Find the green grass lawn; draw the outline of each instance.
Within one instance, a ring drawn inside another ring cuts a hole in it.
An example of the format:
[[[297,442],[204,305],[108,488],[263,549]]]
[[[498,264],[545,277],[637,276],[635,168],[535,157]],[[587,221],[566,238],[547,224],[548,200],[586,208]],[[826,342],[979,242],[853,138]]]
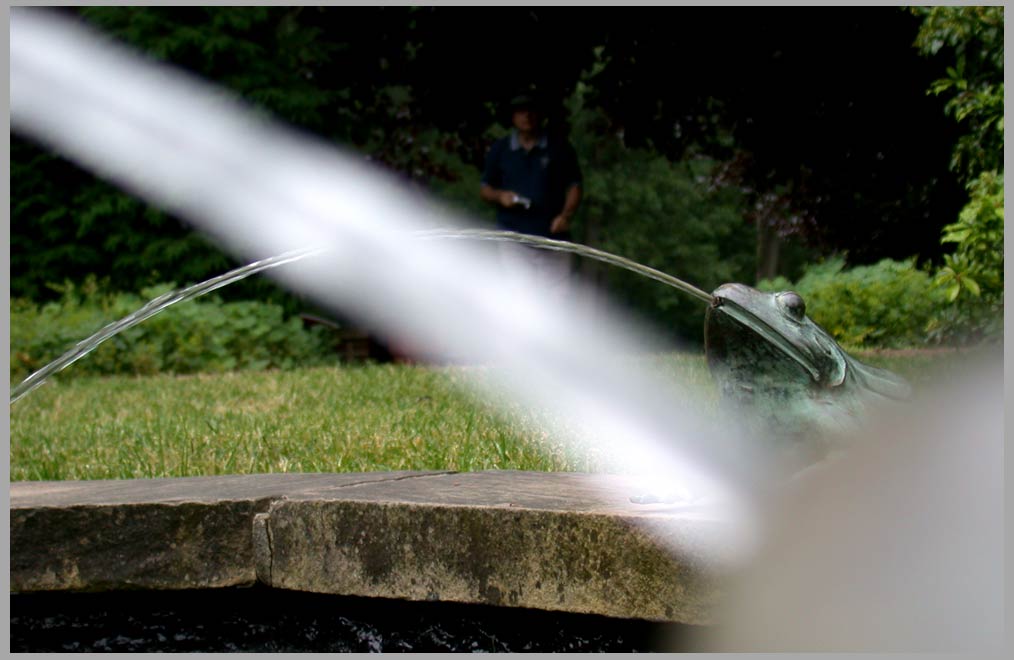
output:
[[[358,366],[186,376],[67,378],[54,380],[10,407],[10,475],[11,481],[131,478],[279,472],[351,472],[385,470],[475,470],[492,469],[596,471],[605,468],[589,456],[576,456],[535,428],[533,419],[517,406],[506,412],[493,410],[468,396],[466,380],[484,375],[481,369],[395,365]],[[647,359],[654,366],[697,386],[704,414],[714,411],[715,392],[701,354],[671,354]],[[868,362],[893,369],[919,384],[935,367],[955,359],[923,354],[910,356],[863,355]]]

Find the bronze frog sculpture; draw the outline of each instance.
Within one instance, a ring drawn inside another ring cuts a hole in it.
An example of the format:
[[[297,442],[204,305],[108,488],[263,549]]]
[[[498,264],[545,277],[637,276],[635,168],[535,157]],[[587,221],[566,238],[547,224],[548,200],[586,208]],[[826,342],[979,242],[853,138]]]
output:
[[[762,436],[771,441],[779,471],[789,475],[820,461],[839,449],[843,440],[859,431],[874,409],[890,401],[907,400],[912,390],[903,378],[887,370],[866,365],[844,351],[827,332],[807,316],[804,299],[792,290],[768,294],[742,284],[724,284],[713,291],[705,322],[705,348],[707,364],[718,385],[723,407],[730,408],[745,432]]]

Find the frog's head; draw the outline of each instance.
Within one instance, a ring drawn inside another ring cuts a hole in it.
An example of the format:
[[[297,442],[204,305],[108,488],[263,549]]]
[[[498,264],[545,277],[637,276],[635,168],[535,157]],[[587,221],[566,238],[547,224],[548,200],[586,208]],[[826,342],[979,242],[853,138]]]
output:
[[[795,386],[813,391],[836,392],[855,388],[893,399],[908,398],[911,389],[904,380],[890,372],[863,364],[846,353],[829,334],[807,316],[804,298],[792,291],[765,293],[742,284],[723,284],[713,292],[705,323],[705,344],[709,368],[725,390],[737,387],[753,390],[758,387]]]

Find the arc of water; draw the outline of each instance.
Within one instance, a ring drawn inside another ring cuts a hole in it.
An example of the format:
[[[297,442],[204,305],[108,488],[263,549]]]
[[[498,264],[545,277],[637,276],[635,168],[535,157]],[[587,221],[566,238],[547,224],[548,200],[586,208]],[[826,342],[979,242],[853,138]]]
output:
[[[108,339],[160,313],[175,304],[191,300],[260,272],[325,252],[320,248],[293,251],[251,263],[205,281],[159,296],[127,316],[103,327],[54,360],[28,376],[12,390],[10,400],[12,404],[45,383],[49,378],[87,355]],[[687,293],[704,302],[710,302],[712,298],[709,294],[678,278],[618,255],[576,243],[506,231],[478,229],[434,229],[420,231],[414,234],[424,239],[470,239],[521,243],[538,248],[567,252],[593,259],[640,274]]]
[[[257,273],[321,253],[322,249],[305,249],[290,252],[254,262],[188,287],[172,291],[157,297],[129,315],[107,325],[40,369],[34,372],[12,389],[10,399],[12,404],[43,384],[53,375],[65,369],[88,354],[110,338],[154,316],[172,305],[199,297]]]
[[[425,238],[468,239],[517,242],[544,249],[567,252],[593,259],[631,271],[657,281],[684,292],[708,304],[713,300],[710,294],[678,278],[627,258],[592,247],[567,241],[506,231],[481,229],[435,229],[418,232],[419,236]]]
[[[91,352],[108,339],[156,315],[174,304],[193,299],[262,271],[323,252],[322,249],[309,249],[283,254],[246,265],[192,286],[163,294],[127,316],[105,326],[95,333],[77,343],[74,347],[27,377],[11,391],[10,403],[13,403],[43,384],[51,376],[65,369]],[[437,229],[418,232],[420,238],[472,239],[517,242],[537,247],[574,253],[628,269],[687,292],[707,302],[711,300],[708,294],[677,278],[617,255],[578,244],[498,230],[457,230]]]

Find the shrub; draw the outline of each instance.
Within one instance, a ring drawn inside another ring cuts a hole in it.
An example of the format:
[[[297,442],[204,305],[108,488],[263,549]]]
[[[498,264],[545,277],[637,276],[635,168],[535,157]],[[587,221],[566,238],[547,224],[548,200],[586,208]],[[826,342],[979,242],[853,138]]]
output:
[[[984,172],[969,184],[970,201],[961,211],[958,221],[944,227],[941,243],[955,243],[955,252],[945,255],[943,267],[937,272],[934,283],[945,291],[949,305],[930,329],[941,340],[967,342],[986,338],[1003,337],[1003,294],[1004,194],[1002,173]]]
[[[916,267],[914,259],[899,261],[885,259],[873,265],[845,268],[844,258],[836,257],[816,265],[810,266],[795,284],[783,278],[762,281],[757,287],[764,291],[796,290],[806,301],[808,316],[819,324],[839,342],[850,347],[899,347],[925,344],[931,338],[927,330],[943,306],[944,293],[933,285],[930,275]]]
[[[224,302],[213,295],[174,305],[155,316],[109,339],[70,368],[69,374],[131,374],[215,372],[249,369],[282,368],[319,364],[334,358],[331,341],[320,327],[305,329],[298,317],[285,318],[279,305],[252,301]],[[61,299],[40,305],[24,299],[13,299],[10,304],[11,317],[10,376],[13,383],[40,368],[104,326],[135,311],[150,299],[172,290],[176,285],[165,284],[143,290],[141,295],[104,292],[92,277],[79,286],[68,283],[60,287]]]

